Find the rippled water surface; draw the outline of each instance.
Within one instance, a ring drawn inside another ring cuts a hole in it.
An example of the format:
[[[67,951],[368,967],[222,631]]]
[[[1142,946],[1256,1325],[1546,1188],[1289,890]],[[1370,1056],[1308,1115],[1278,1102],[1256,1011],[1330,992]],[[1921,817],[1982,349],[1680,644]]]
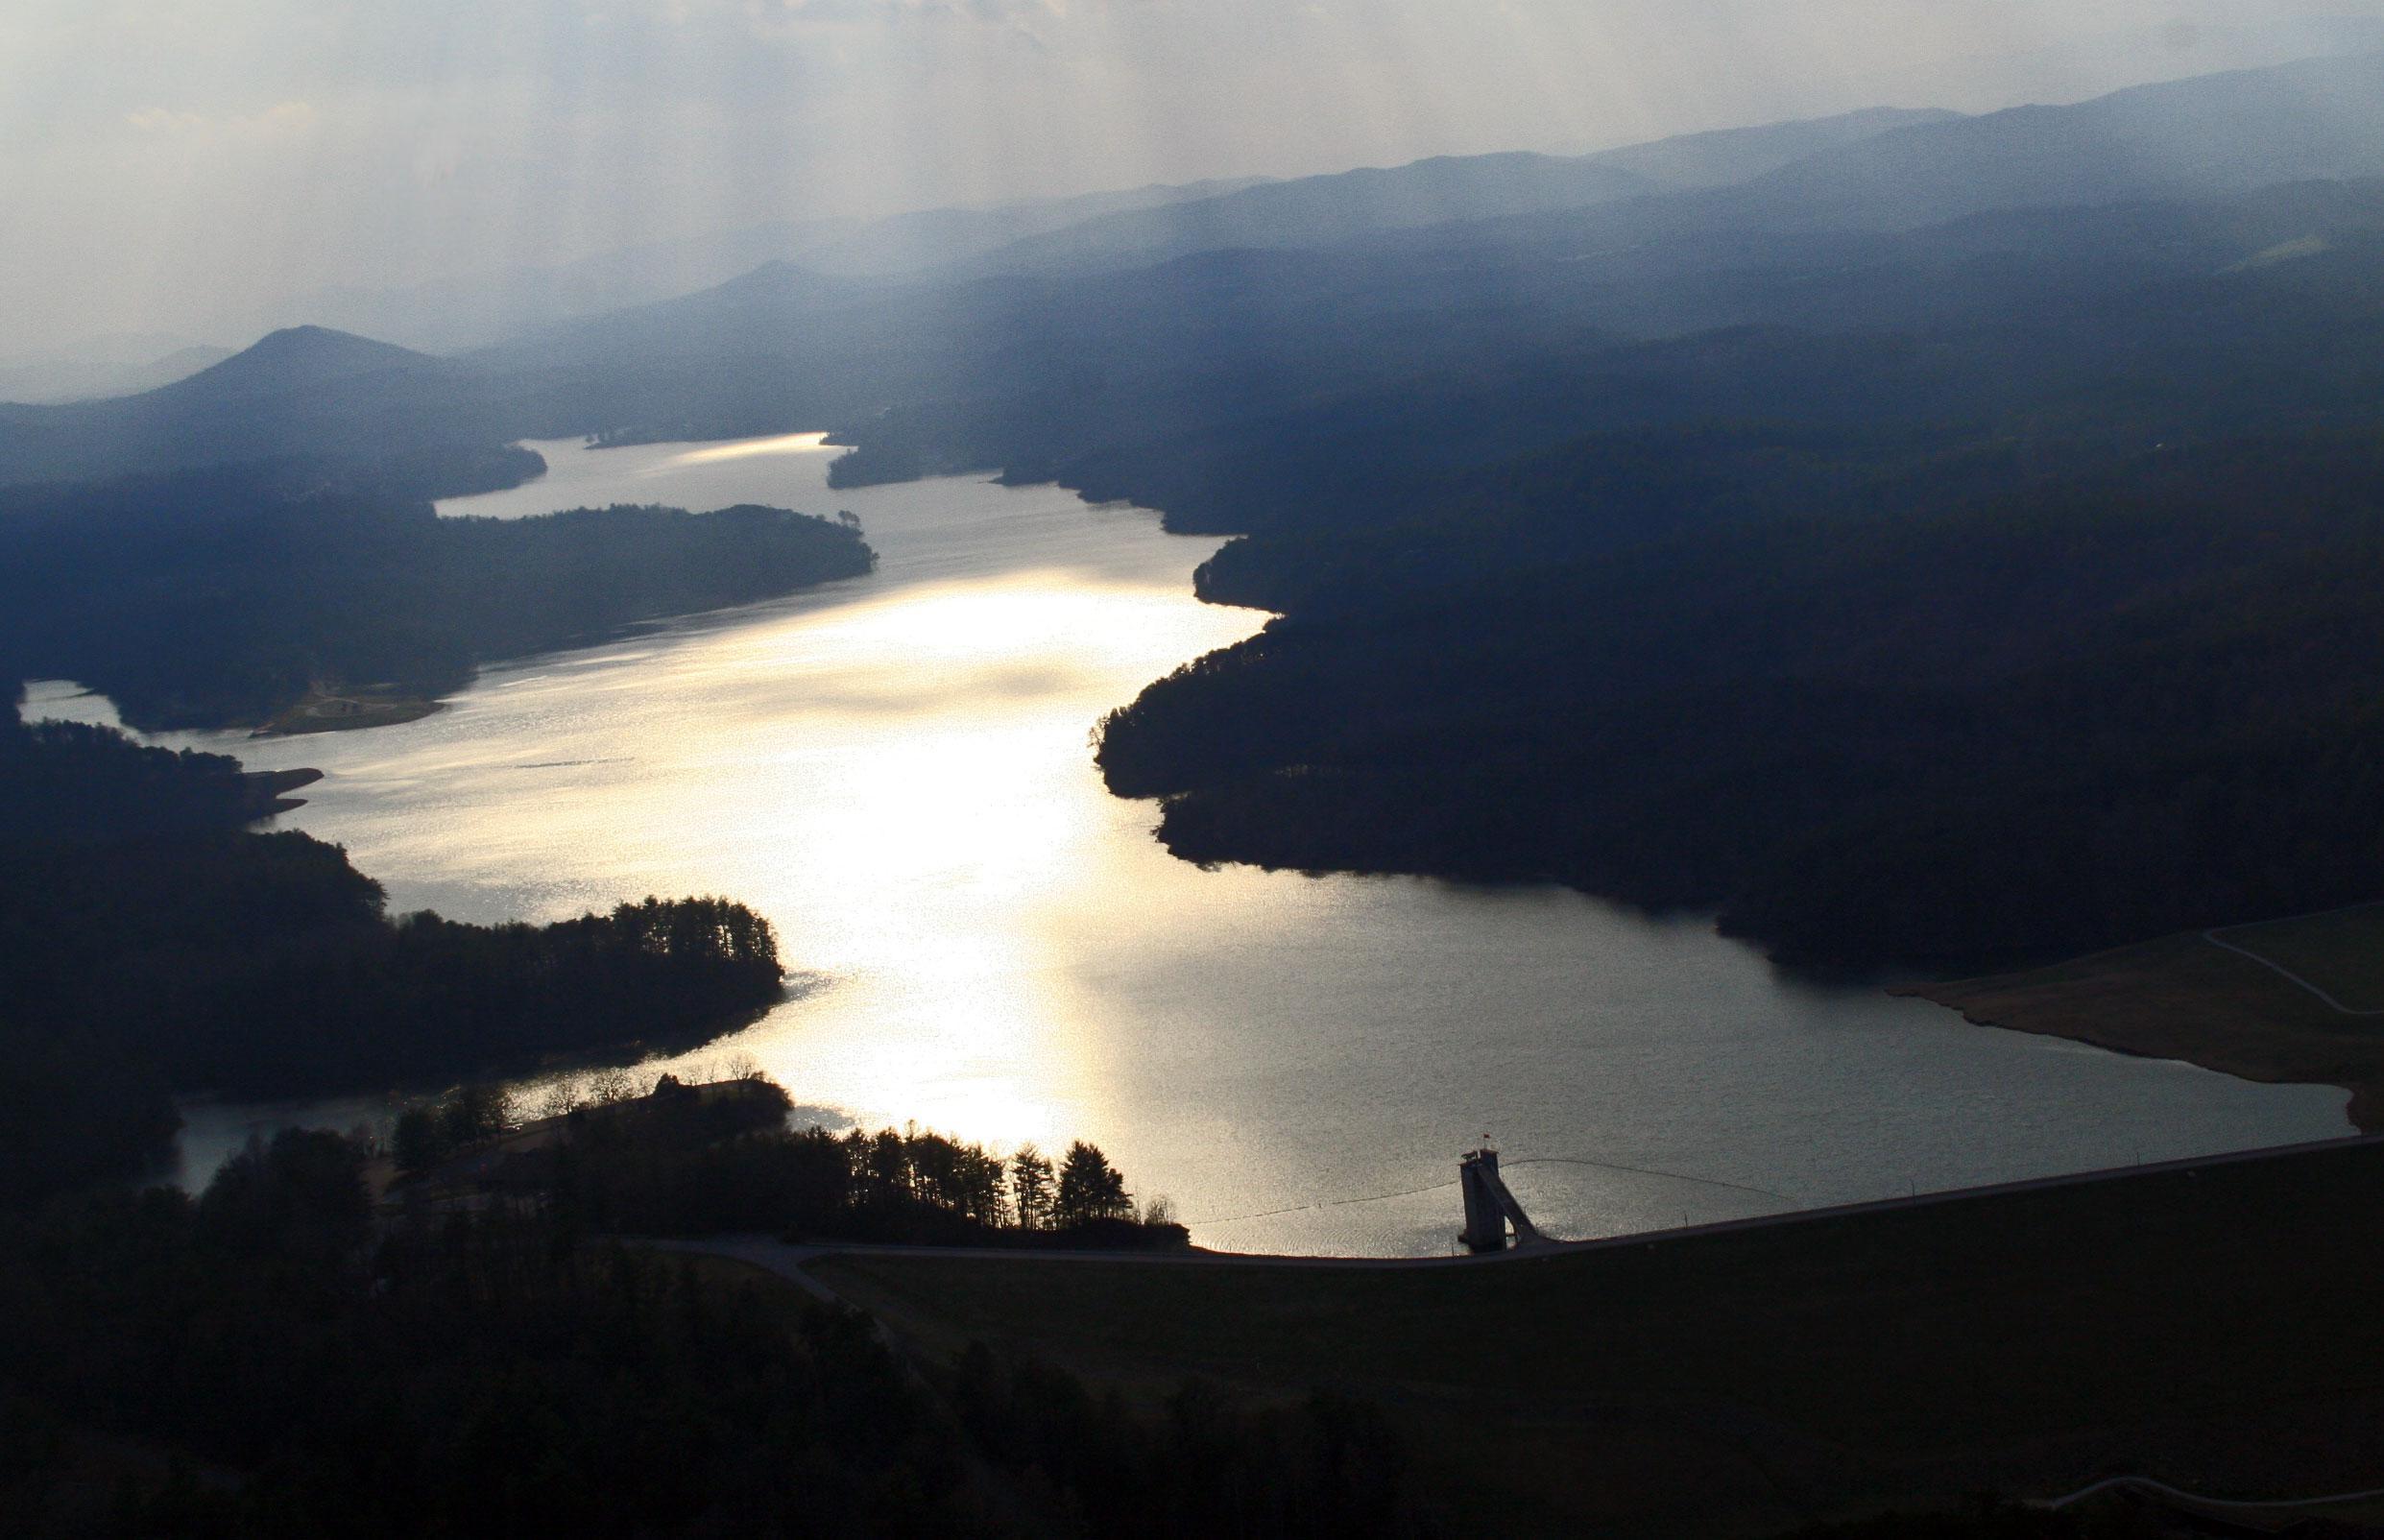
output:
[[[489,671],[440,714],[404,726],[293,739],[188,738],[267,768],[314,764],[328,775],[286,823],[345,845],[398,906],[475,919],[553,918],[651,893],[723,892],[767,912],[801,980],[789,1003],[704,1060],[748,1051],[824,1119],[930,1125],[994,1143],[1099,1142],[1144,1194],[1168,1194],[1204,1244],[1234,1248],[1426,1254],[1448,1250],[1458,1220],[1454,1157],[1485,1132],[1503,1144],[1517,1193],[1548,1231],[1583,1236],[2346,1133],[2340,1091],[2253,1086],[2188,1068],[1976,1027],[1931,1005],[1795,983],[1695,920],[1651,921],[1573,894],[1188,867],[1151,841],[1156,806],[1108,798],[1092,767],[1087,736],[1099,714],[1179,663],[1254,632],[1262,616],[1194,603],[1190,574],[1216,543],[1164,536],[1149,513],[966,478],[831,493],[817,438],[596,451],[543,444],[554,471],[526,489],[445,504],[445,512],[515,517],[589,503],[765,503],[859,515],[883,565],[872,578]],[[194,1108],[187,1160],[202,1167],[268,1111]],[[104,716],[105,706],[50,686],[31,711]],[[384,1110],[357,1101],[300,1111],[345,1123]]]

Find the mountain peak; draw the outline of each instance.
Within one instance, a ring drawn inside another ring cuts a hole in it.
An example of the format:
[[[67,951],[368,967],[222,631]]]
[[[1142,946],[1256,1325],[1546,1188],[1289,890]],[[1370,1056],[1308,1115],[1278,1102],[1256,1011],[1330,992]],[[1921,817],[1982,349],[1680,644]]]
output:
[[[438,359],[398,346],[319,325],[305,325],[275,330],[241,351],[180,383],[183,386],[232,387],[275,387],[316,383],[370,373],[437,366]]]

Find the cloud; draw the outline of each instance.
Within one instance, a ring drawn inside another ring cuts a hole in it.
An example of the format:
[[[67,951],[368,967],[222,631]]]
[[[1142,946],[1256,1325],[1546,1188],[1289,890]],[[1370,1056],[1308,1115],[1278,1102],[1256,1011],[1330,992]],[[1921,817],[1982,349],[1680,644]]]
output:
[[[145,132],[188,133],[202,132],[209,126],[209,120],[202,114],[175,111],[158,106],[127,114],[125,121],[132,127]]]
[[[301,101],[283,101],[257,112],[217,116],[154,106],[127,114],[124,122],[140,132],[186,137],[229,135],[268,136],[304,132],[316,125],[319,116],[311,104]]]

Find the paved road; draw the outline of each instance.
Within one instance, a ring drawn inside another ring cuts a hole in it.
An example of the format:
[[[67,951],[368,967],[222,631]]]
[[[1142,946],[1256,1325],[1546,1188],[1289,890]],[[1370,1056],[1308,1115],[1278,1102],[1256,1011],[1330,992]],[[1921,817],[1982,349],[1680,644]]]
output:
[[[2316,998],[2340,1014],[2357,1018],[2384,1017],[2384,1009],[2365,1009],[2347,1006],[2330,993],[2308,979],[2257,952],[2225,940],[2213,929],[2203,932],[2203,939],[2218,947],[2250,959],[2274,972]]]
[[[2150,1492],[2196,1506],[2231,1512],[2275,1512],[2324,1507],[2384,1500],[2384,1489],[2308,1498],[2274,1500],[2224,1500],[2190,1493],[2152,1479],[2134,1475],[2106,1479],[2079,1491],[2035,1505],[2053,1510],[2063,1509],[2110,1490],[2129,1489]]]

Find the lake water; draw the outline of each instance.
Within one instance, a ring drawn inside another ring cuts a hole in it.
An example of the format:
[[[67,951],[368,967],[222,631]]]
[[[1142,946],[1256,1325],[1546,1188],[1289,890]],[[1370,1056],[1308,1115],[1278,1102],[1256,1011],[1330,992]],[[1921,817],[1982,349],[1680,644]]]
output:
[[[1110,799],[1092,767],[1087,735],[1099,715],[1178,663],[1254,632],[1263,616],[1194,603],[1190,575],[1216,543],[1163,535],[1149,513],[968,478],[831,493],[816,437],[607,450],[540,444],[554,470],[529,488],[445,504],[445,513],[514,517],[622,500],[711,508],[747,500],[859,516],[883,563],[872,578],[487,671],[445,711],[412,725],[291,739],[176,736],[267,768],[317,765],[327,774],[285,823],[339,843],[406,908],[477,920],[555,918],[649,894],[725,893],[768,913],[800,983],[785,1006],[694,1061],[749,1054],[828,1124],[916,1122],[1001,1146],[1089,1138],[1216,1248],[1420,1255],[1449,1251],[1458,1221],[1455,1158],[1485,1133],[1500,1142],[1519,1198],[1551,1234],[1584,1237],[2349,1133],[2339,1090],[2254,1086],[2190,1068],[1972,1026],[1933,1005],[1794,981],[1698,919],[1649,919],[1561,890],[1475,890],[1429,881],[1196,870],[1154,843],[1155,806]],[[298,1109],[194,1106],[184,1161],[203,1172],[253,1126],[294,1118],[346,1124],[389,1114],[370,1099]],[[54,684],[36,690],[29,713],[108,717],[107,706]]]

